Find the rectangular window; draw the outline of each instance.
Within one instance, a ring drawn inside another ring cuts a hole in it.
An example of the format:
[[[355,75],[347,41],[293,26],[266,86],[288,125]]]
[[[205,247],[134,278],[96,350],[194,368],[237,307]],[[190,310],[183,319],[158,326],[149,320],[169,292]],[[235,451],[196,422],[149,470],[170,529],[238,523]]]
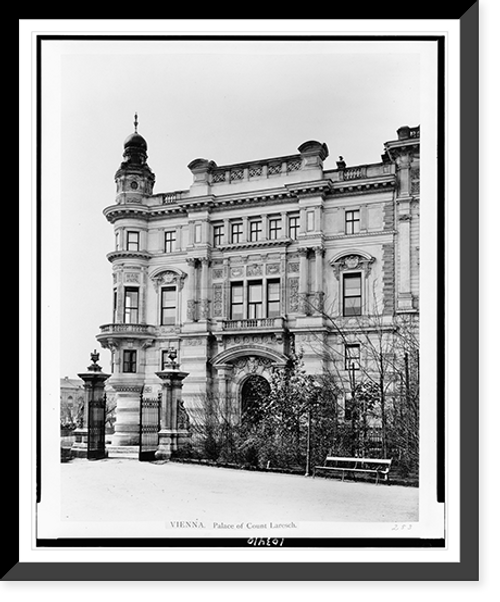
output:
[[[136,350],[129,350],[127,349],[123,351],[123,373],[136,373],[136,362],[137,354]]]
[[[343,316],[357,316],[361,315],[361,274],[349,274],[344,274],[343,281]]]
[[[295,239],[297,239],[299,231],[299,217],[297,216],[290,216],[289,219],[289,231],[288,233],[290,238]]]
[[[127,231],[127,250],[130,251],[138,251],[139,249],[139,232],[137,231]]]
[[[247,304],[248,308],[248,319],[258,319],[262,318],[263,301],[262,294],[262,282],[248,282],[248,300]]]
[[[345,344],[345,370],[359,370],[360,350],[360,344]]]
[[[176,286],[166,287],[162,288],[161,293],[161,325],[171,325],[176,323]]]
[[[252,220],[254,221],[250,221],[250,241],[253,242],[259,241],[261,239],[262,227],[262,221],[260,220]]]
[[[232,283],[231,286],[231,319],[236,320],[244,318],[243,311],[244,308],[243,303],[243,283]]]
[[[139,288],[130,288],[126,287],[124,294],[125,298],[124,307],[124,323],[131,324],[137,324],[139,321]]]
[[[213,243],[215,247],[220,246],[223,244],[224,227],[223,225],[214,225],[213,228]]]
[[[345,212],[345,234],[352,234],[359,233],[360,229],[360,210],[351,210]]]
[[[280,313],[280,280],[267,280],[267,317],[270,318],[279,317]]]
[[[239,222],[231,224],[231,242],[234,244],[243,242],[243,226],[242,222]]]
[[[166,231],[165,234],[165,253],[171,253],[175,251],[176,233],[175,231]]]
[[[269,221],[269,239],[271,240],[275,240],[281,237],[281,218],[277,217],[275,218],[270,218]]]

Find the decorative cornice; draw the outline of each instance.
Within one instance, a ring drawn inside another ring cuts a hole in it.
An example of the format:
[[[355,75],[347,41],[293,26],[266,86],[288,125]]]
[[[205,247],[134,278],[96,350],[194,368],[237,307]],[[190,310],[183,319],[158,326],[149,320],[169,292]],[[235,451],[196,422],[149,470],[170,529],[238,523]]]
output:
[[[271,202],[275,204],[282,202],[289,202],[294,196],[281,187],[280,189],[267,190],[258,192],[255,191],[222,196],[218,197],[214,197],[212,204],[212,209],[226,209],[230,206],[245,204],[246,205],[250,203],[253,205],[268,204]]]
[[[323,240],[327,241],[343,239],[350,239],[350,240],[359,238],[380,236],[383,235],[394,235],[398,233],[395,230],[392,229],[388,230],[381,230],[369,232],[361,232],[354,234],[347,234],[343,233],[334,235],[325,235]]]
[[[348,196],[364,194],[371,194],[375,192],[386,192],[395,188],[396,184],[396,179],[394,175],[391,175],[386,178],[374,180],[362,180],[337,182],[333,183],[332,194],[336,196]]]
[[[149,208],[143,205],[133,204],[117,204],[106,208],[105,208],[103,212],[108,221],[113,224],[117,219],[129,218],[147,220],[149,216]]]
[[[317,181],[303,182],[286,185],[287,190],[293,195],[302,198],[306,196],[331,193],[333,190],[333,182],[330,180],[315,180]]]
[[[160,219],[168,215],[173,215],[171,214],[180,215],[187,215],[187,211],[186,208],[178,204],[173,204],[166,204],[168,205],[154,206],[149,208],[149,214],[148,218],[151,220]]]
[[[234,251],[253,248],[261,248],[272,247],[287,246],[291,244],[293,240],[289,238],[282,238],[284,239],[267,240],[252,242],[237,243],[218,246],[213,250],[223,251],[230,250]]]
[[[145,251],[133,251],[121,250],[117,250],[111,252],[107,254],[107,258],[111,263],[118,259],[137,259],[148,260],[153,256],[149,252]]]

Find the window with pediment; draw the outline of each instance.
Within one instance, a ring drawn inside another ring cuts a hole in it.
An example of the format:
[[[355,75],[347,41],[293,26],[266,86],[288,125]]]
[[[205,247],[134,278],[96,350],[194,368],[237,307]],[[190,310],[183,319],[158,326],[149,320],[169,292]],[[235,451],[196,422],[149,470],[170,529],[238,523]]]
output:
[[[158,294],[158,324],[161,326],[172,326],[178,323],[180,318],[179,315],[180,301],[179,296],[182,289],[184,281],[187,275],[181,271],[175,272],[172,270],[163,270],[151,276],[156,290]]]
[[[339,314],[345,317],[354,317],[363,315],[367,313],[367,300],[365,291],[367,290],[367,281],[375,258],[366,254],[356,253],[346,253],[335,258],[330,263],[334,271],[338,284]]]

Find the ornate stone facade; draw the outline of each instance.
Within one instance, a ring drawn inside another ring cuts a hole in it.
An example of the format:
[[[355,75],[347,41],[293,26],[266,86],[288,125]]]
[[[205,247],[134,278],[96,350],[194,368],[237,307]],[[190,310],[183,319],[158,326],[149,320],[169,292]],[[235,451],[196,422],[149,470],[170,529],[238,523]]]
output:
[[[231,398],[235,415],[241,410],[241,387],[252,373],[268,378],[273,367],[285,365],[293,347],[302,353],[307,370],[312,374],[325,370],[324,345],[338,345],[337,324],[361,324],[361,317],[378,313],[388,325],[396,314],[418,312],[419,127],[399,129],[397,139],[384,144],[382,161],[360,166],[346,166],[344,160],[327,169],[328,145],[311,140],[299,146],[296,154],[224,166],[207,159],[194,159],[188,166],[194,177],[188,190],[160,193],[153,193],[155,177],[147,163],[147,143],[136,131],[124,142],[124,160],[115,176],[117,195],[114,203],[103,211],[115,231],[116,248],[107,255],[113,270],[113,319],[96,336],[103,346],[112,349],[114,371],[109,381],[117,393],[118,414],[126,415],[129,432],[135,432],[128,419],[136,413],[141,387],[154,392],[162,387],[157,373],[163,369],[166,352],[174,347],[186,376],[181,397],[187,416],[201,406],[207,394]]]

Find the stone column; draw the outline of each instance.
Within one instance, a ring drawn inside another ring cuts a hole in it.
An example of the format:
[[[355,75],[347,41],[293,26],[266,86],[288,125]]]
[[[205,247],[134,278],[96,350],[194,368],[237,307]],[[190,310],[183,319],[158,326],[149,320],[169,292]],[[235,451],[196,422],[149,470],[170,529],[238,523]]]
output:
[[[304,314],[308,314],[308,301],[307,297],[308,293],[307,287],[308,287],[308,248],[298,248],[299,258],[299,312]]]
[[[160,416],[160,421],[159,444],[156,457],[162,459],[169,459],[173,451],[177,451],[180,432],[178,421],[178,413],[179,407],[182,403],[182,391],[183,381],[188,375],[188,373],[180,370],[179,365],[176,361],[176,353],[175,351],[170,354],[171,360],[169,367],[155,374],[162,380],[162,400]]]
[[[115,427],[115,431],[112,437],[112,445],[110,449],[110,455],[128,457],[138,457],[140,437],[140,417],[141,395],[143,386],[142,383],[131,382],[126,378],[121,378],[117,377],[112,379],[111,385],[116,393]]]
[[[410,156],[407,152],[399,155],[396,160],[397,165],[398,187],[398,195],[396,201],[396,225],[398,234],[397,239],[397,255],[398,259],[397,288],[397,310],[403,311],[413,309],[413,300],[411,292],[410,276],[411,272],[410,253],[410,222],[411,218],[410,207],[411,198],[410,193]],[[398,136],[406,137],[409,133],[405,127],[398,130]]]
[[[187,321],[196,321],[197,317],[196,304],[196,266],[197,260],[194,258],[187,258],[186,261],[188,268],[187,284],[186,288],[187,292]]]
[[[315,270],[316,274],[315,275],[316,282],[315,283],[316,294],[315,295],[315,313],[320,314],[323,312],[324,293],[323,278],[323,258],[325,253],[324,248],[320,247],[315,247],[315,263],[316,261]]]
[[[398,281],[397,310],[413,309],[413,301],[411,292],[410,279],[411,266],[410,263],[410,223],[411,217],[409,213],[401,213],[398,217],[398,258],[399,260]]]
[[[219,397],[221,406],[224,410],[225,417],[231,422],[233,414],[234,408],[232,408],[231,400],[230,383],[231,383],[233,367],[230,364],[226,365],[218,366]]]
[[[248,242],[249,238],[249,234],[248,230],[249,226],[248,220],[248,216],[243,216],[242,221],[243,219],[243,238],[242,242]]]
[[[103,373],[101,368],[97,363],[100,355],[95,351],[90,355],[93,362],[87,369],[87,371],[77,375],[84,381],[84,403],[82,421],[81,426],[75,430],[75,442],[72,449],[77,457],[87,457],[88,435],[88,421],[89,403],[93,400],[98,401],[104,399],[104,392],[105,382],[110,376],[110,374]]]
[[[262,220],[262,240],[269,240],[269,219],[267,214],[264,214]]]
[[[282,222],[281,238],[288,238],[288,231],[287,216],[287,212],[282,210],[281,215],[281,224]]]
[[[199,299],[200,301],[200,318],[206,321],[209,317],[209,293],[208,270],[210,263],[209,257],[203,257],[200,259],[201,263],[201,278]]]

